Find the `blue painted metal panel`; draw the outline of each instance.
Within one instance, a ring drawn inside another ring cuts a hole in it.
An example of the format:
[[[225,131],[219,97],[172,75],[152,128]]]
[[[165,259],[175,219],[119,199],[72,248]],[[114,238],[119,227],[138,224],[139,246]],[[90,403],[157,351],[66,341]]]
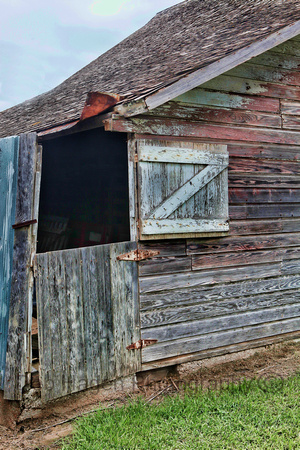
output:
[[[9,308],[11,281],[13,253],[14,231],[12,227],[15,221],[16,193],[17,185],[19,137],[10,137],[8,138],[0,139],[0,389],[3,389],[6,353],[8,328]]]

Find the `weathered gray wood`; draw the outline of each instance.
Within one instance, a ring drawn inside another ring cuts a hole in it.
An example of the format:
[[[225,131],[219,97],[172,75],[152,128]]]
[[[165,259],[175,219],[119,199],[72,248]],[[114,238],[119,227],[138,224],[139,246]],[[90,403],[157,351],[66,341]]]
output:
[[[33,233],[32,226],[15,230],[13,263],[10,308],[8,342],[6,360],[6,370],[4,388],[4,398],[12,400],[20,400],[22,396],[22,390],[26,382],[26,374],[28,370],[28,348],[30,336],[30,326],[31,322],[28,318],[31,308],[32,291],[33,287],[32,282],[32,260],[36,245],[36,234]],[[16,211],[15,221],[17,223],[38,218],[33,215],[37,210],[37,201],[35,198],[39,191],[39,177],[36,179],[36,172],[40,170],[40,150],[38,147],[35,133],[20,135],[19,162],[17,188]]]
[[[3,391],[6,356],[10,296],[12,268],[14,233],[12,226],[15,222],[16,189],[18,166],[18,161],[19,137],[11,137],[0,140],[0,389]]]
[[[45,253],[37,255],[36,271],[40,361],[40,372],[42,388],[42,399],[46,401],[88,388],[119,377],[134,373],[141,369],[140,350],[128,351],[125,347],[140,339],[138,298],[137,297],[137,262],[117,261],[117,255],[134,250],[138,245],[134,242],[123,243]]]
[[[163,273],[169,273],[182,272],[186,271],[191,270],[191,257],[187,256],[182,257],[168,257],[152,258],[148,260],[142,261],[139,264],[139,275],[142,276],[158,274]]]
[[[160,360],[142,364],[142,371],[146,371],[164,367],[172,366],[189,362],[201,360],[212,357],[226,355],[250,349],[256,349],[263,346],[263,347],[274,344],[297,339],[300,337],[300,331],[294,331],[289,333],[285,333],[269,337],[265,337],[229,345],[216,347],[212,349],[205,350],[163,359]]]
[[[140,278],[140,293],[143,294],[153,292],[167,291],[174,289],[182,289],[188,287],[192,288],[198,286],[202,286],[219,284],[241,280],[264,278],[281,275],[281,263],[274,263],[272,264],[258,264],[224,269],[196,271],[179,274],[174,274]]]
[[[217,253],[210,255],[206,254],[202,255],[193,256],[192,261],[192,269],[195,270],[222,267],[237,266],[251,264],[281,261],[285,258],[294,259],[299,258],[300,254],[300,248],[282,248],[284,249],[265,250],[243,251],[232,253]]]
[[[280,174],[280,177],[277,175],[265,173],[250,174],[248,173],[237,173],[229,172],[229,177],[228,179],[229,187],[244,187],[248,186],[264,188],[262,187],[271,187],[296,188],[300,186],[300,178],[298,175],[294,175]]]
[[[300,246],[300,237],[299,233],[295,233],[291,234],[275,234],[256,236],[230,236],[223,238],[216,238],[208,240],[190,240],[187,244],[187,254],[200,254],[220,252],[242,251],[253,250],[258,250],[274,248],[295,247]]]
[[[142,355],[142,362],[144,363],[191,353],[209,349],[210,351],[215,348],[222,346],[223,347],[230,345],[253,340],[261,338],[265,338],[285,333],[289,333],[300,330],[300,317],[296,318],[273,322],[261,325],[253,326],[246,326],[238,329],[215,333],[175,340],[161,344],[155,344],[144,349]]]
[[[256,80],[260,80],[268,82],[279,82],[288,85],[299,86],[299,82],[300,78],[299,72],[296,70],[291,71],[280,68],[267,66],[263,66],[258,64],[254,64],[254,59],[248,63],[242,64],[227,72],[227,75],[237,76],[241,77],[250,78]]]
[[[193,164],[228,165],[228,161],[227,146],[223,145],[207,144],[202,144],[203,149],[195,148],[188,148],[164,146],[156,147],[152,143],[142,142],[139,145],[139,161],[152,162],[165,162],[187,164]]]
[[[208,145],[190,142],[149,141],[138,140],[139,163],[138,167],[139,199],[140,239],[149,239],[157,237],[163,238],[176,236],[195,235],[203,233],[218,233],[228,231],[228,222],[227,171],[226,167],[227,161],[226,145]]]
[[[237,235],[262,234],[277,233],[282,232],[280,233],[300,232],[300,219],[296,218],[292,219],[277,219],[271,220],[262,220],[258,221],[254,219],[255,220],[239,221],[230,221],[230,235]]]
[[[271,189],[263,189],[255,188],[251,189],[247,188],[230,188],[229,191],[229,197],[230,203],[234,204],[255,203],[260,203],[258,204],[267,203],[299,203],[300,199],[300,189],[281,189],[277,188]]]
[[[131,241],[136,241],[138,236],[137,223],[138,212],[137,199],[138,198],[137,193],[136,167],[135,158],[137,149],[136,140],[134,139],[128,139],[128,179],[129,187],[129,211],[130,233],[130,237]]]
[[[231,205],[229,208],[229,214],[230,218],[234,219],[259,218],[272,218],[283,217],[287,218],[300,217],[300,203],[286,204],[264,204],[263,208],[259,205],[244,205],[246,206],[238,205]]]
[[[140,295],[141,311],[149,312],[158,309],[165,309],[189,307],[189,308],[198,307],[201,305],[213,303],[215,305],[219,303],[242,299],[246,302],[249,295],[260,295],[264,294],[268,297],[270,293],[282,292],[296,290],[300,290],[300,277],[296,275],[283,276],[285,277],[266,278],[243,281],[238,281],[224,285],[217,285],[209,287],[205,286],[188,287],[156,293],[144,294]]]
[[[294,293],[294,305],[291,298],[289,305],[278,302],[280,304],[274,308],[269,308],[258,310],[254,310],[250,308],[244,312],[238,310],[236,314],[224,315],[218,315],[198,320],[191,314],[190,320],[182,322],[165,324],[155,323],[153,327],[144,328],[142,332],[142,339],[157,339],[160,345],[164,342],[178,340],[199,335],[204,335],[210,333],[219,333],[223,331],[232,329],[238,331],[238,329],[247,326],[263,324],[267,325],[270,321],[271,322],[294,318],[298,318],[300,323],[299,313],[300,303],[296,303],[299,299],[299,293]],[[290,296],[289,291],[285,295]]]
[[[281,103],[281,112],[284,114],[289,115],[293,115],[297,116],[300,115],[300,102],[295,102],[284,100]]]

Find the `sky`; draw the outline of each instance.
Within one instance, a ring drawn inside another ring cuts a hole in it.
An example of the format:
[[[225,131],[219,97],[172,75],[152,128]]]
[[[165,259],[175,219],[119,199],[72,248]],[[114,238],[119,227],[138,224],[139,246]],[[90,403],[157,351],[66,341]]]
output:
[[[22,0],[0,0],[0,111],[47,91],[60,83],[146,23],[158,12],[180,2],[180,0]]]

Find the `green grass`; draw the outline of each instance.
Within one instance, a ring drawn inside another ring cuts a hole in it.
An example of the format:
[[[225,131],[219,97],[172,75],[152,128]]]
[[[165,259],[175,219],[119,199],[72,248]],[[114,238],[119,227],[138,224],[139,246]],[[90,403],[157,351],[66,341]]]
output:
[[[168,397],[161,404],[145,405],[142,399],[112,410],[102,410],[90,416],[78,420],[72,439],[61,448],[65,450],[78,449],[136,450],[189,449],[260,449],[277,450],[300,449],[300,374],[286,380],[276,379],[268,382],[260,380],[245,381],[236,386],[231,385],[215,391],[185,390],[184,394]]]

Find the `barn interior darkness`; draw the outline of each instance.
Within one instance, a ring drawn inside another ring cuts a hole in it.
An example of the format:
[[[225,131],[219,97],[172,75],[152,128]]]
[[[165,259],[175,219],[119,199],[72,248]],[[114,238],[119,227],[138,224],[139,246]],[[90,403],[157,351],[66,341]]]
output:
[[[46,141],[43,144],[43,157],[39,215],[38,244],[37,249],[39,253],[49,251],[91,246],[130,240],[129,219],[127,144],[127,134],[105,132],[102,128],[92,130]]]

